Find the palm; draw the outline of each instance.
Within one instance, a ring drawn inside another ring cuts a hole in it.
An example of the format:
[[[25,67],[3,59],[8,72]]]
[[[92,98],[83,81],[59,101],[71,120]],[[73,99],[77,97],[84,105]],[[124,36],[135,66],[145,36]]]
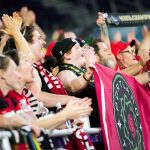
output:
[[[13,18],[14,22],[18,25],[19,29],[21,29],[22,23],[22,19],[15,11],[13,14]]]

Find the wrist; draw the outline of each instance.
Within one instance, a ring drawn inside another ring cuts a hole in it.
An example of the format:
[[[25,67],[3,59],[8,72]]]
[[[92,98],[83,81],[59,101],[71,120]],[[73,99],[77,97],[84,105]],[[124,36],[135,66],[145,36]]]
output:
[[[62,116],[63,121],[65,121],[69,119],[70,112],[66,109],[68,108],[64,108],[61,112],[60,110],[60,113]]]
[[[20,34],[22,37],[22,34],[19,30],[18,32],[14,32],[14,34],[12,34],[12,35],[14,39],[18,39],[19,36],[20,38]]]
[[[103,28],[107,28],[107,26],[105,22],[104,24],[98,25],[100,30],[105,29]]]
[[[142,67],[146,66],[145,65],[145,62],[142,60],[139,61],[139,62]]]
[[[86,72],[83,74],[84,81],[85,79],[88,83],[91,79],[93,74]]]

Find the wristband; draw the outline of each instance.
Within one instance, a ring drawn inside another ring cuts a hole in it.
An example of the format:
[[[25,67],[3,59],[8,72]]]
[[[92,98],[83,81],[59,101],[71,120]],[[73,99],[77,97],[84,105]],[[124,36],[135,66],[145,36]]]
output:
[[[84,80],[88,82],[91,80],[89,78],[88,80],[85,76],[85,72],[83,75]]]

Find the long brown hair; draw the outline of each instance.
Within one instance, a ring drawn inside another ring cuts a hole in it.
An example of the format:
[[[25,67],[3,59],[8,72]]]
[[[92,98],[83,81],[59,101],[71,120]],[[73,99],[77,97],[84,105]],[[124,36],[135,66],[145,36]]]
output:
[[[28,43],[33,43],[33,33],[35,30],[34,26],[25,26],[21,28],[21,32]]]
[[[3,70],[7,70],[9,63],[9,57],[8,57],[4,55],[0,55],[0,69]]]

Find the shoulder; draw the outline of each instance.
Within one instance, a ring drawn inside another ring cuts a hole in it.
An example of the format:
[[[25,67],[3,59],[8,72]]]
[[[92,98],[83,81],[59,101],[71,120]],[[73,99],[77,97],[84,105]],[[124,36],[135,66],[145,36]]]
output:
[[[61,80],[66,88],[69,86],[70,86],[71,81],[77,78],[76,74],[71,71],[67,70],[66,70],[59,72],[57,76],[59,80],[60,79]]]
[[[77,78],[76,74],[73,72],[69,70],[64,70],[60,72],[57,74],[57,76],[60,80],[64,79],[68,80],[72,80],[76,78]]]

